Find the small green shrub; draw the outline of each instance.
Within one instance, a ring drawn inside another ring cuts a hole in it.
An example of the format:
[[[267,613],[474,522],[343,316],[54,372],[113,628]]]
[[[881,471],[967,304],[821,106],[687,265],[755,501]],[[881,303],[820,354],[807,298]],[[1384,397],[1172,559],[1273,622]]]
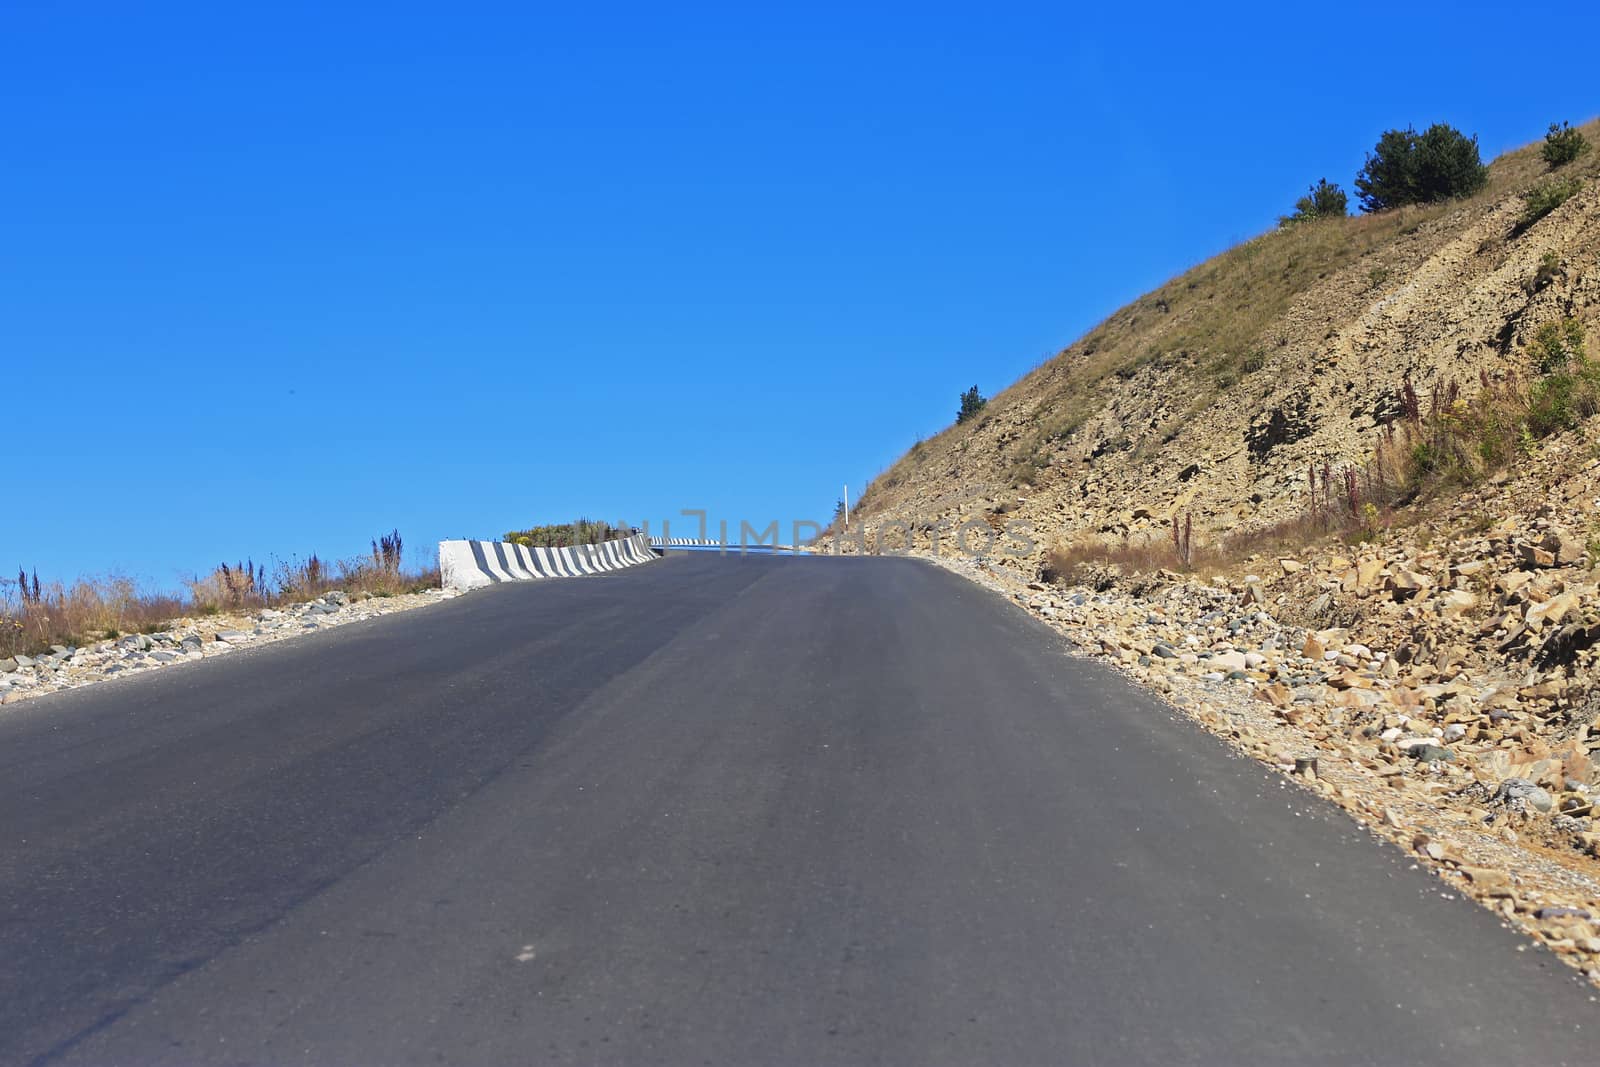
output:
[[[1375,267],[1368,271],[1368,279],[1371,287],[1375,289],[1380,287],[1389,280],[1391,273],[1390,269],[1385,267]]]
[[[1324,177],[1309,188],[1308,194],[1296,201],[1294,214],[1282,220],[1285,225],[1305,221],[1346,216],[1348,200],[1346,193],[1335,183],[1329,183]]]
[[[1566,372],[1558,372],[1544,378],[1535,384],[1531,392],[1527,423],[1530,433],[1537,439],[1571,428],[1577,423],[1574,376]]]
[[[981,412],[988,402],[986,398],[982,396],[975,384],[967,391],[960,394],[960,403],[956,420],[958,425],[966,422]]]
[[[1568,318],[1557,322],[1548,322],[1541,325],[1535,333],[1531,352],[1541,373],[1550,374],[1574,364],[1585,363],[1585,332],[1581,323],[1575,319]]]
[[[1531,354],[1544,375],[1531,389],[1526,424],[1529,435],[1535,439],[1573,428],[1582,420],[1600,412],[1600,366],[1586,359],[1583,327],[1576,319],[1543,324],[1535,334]]]
[[[1580,179],[1575,177],[1565,180],[1552,179],[1535,186],[1523,194],[1524,208],[1518,222],[1518,230],[1525,230],[1558,208],[1578,192],[1582,184]]]
[[[1574,161],[1588,149],[1588,144],[1581,132],[1564,121],[1559,124],[1551,124],[1541,151],[1544,161],[1553,169]]]
[[[1419,472],[1430,473],[1436,470],[1440,461],[1439,450],[1432,442],[1422,441],[1415,444],[1411,452],[1411,463]]]

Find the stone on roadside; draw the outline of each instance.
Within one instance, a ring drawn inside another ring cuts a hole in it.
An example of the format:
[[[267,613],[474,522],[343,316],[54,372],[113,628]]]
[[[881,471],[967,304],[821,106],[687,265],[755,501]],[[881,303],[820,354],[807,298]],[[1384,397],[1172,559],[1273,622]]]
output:
[[[1278,708],[1286,708],[1291,704],[1293,699],[1291,690],[1282,682],[1275,682],[1257,690],[1256,696]]]
[[[1557,565],[1566,566],[1580,562],[1586,554],[1586,544],[1576,537],[1564,536],[1553,531],[1544,538],[1541,547],[1552,555]]]
[[[1429,585],[1427,577],[1409,569],[1401,568],[1391,574],[1385,584],[1395,601],[1403,601],[1411,598]]]
[[[1247,661],[1244,654],[1236,651],[1228,651],[1213,655],[1209,661],[1209,665],[1224,672],[1241,671],[1245,670],[1247,666]]]
[[[1476,595],[1466,590],[1453,590],[1441,596],[1437,602],[1437,609],[1441,617],[1445,619],[1452,619],[1471,611],[1476,608],[1479,602]]]
[[[1375,559],[1367,559],[1358,563],[1355,568],[1353,585],[1356,592],[1365,593],[1375,588],[1379,579],[1385,573],[1385,567],[1383,561]]]
[[[1495,797],[1508,804],[1520,802],[1528,807],[1541,812],[1550,812],[1554,806],[1554,800],[1549,792],[1529,779],[1513,776],[1502,781],[1497,789]]]
[[[1513,889],[1510,875],[1504,871],[1482,867],[1464,866],[1459,868],[1474,887],[1492,896],[1508,893]]]
[[[1519,547],[1518,554],[1520,562],[1526,567],[1548,568],[1555,566],[1557,561],[1555,553],[1539,545],[1525,542]]]

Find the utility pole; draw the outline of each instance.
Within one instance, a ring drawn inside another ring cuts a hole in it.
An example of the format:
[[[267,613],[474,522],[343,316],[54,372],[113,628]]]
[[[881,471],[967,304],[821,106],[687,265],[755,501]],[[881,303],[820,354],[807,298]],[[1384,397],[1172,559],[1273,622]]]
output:
[[[843,490],[844,514],[844,530],[848,532],[849,522],[849,501],[848,484],[846,483]]]

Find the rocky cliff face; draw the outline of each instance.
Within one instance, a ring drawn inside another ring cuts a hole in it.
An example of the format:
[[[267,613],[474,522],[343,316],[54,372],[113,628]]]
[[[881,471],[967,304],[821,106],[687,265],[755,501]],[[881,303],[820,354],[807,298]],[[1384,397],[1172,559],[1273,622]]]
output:
[[[1192,514],[1198,538],[1271,524],[1303,508],[1310,465],[1360,464],[1370,457],[1380,426],[1396,414],[1400,387],[1408,377],[1420,394],[1452,380],[1471,393],[1483,381],[1530,375],[1528,344],[1539,324],[1567,317],[1589,320],[1591,337],[1600,306],[1600,152],[1591,152],[1560,172],[1584,180],[1578,194],[1533,225],[1521,226],[1522,193],[1549,175],[1535,144],[1493,161],[1488,189],[1470,200],[1373,216],[1301,224],[1269,233],[1206,262],[1114,314],[1095,330],[994,398],[980,416],[918,445],[868,488],[856,512],[869,533],[889,520],[956,526],[975,518],[1023,520],[1035,527],[1037,550],[1010,562],[1020,571],[1034,570],[1049,544],[1089,537],[1161,536],[1174,514]],[[1592,142],[1600,141],[1600,122],[1583,129]]]

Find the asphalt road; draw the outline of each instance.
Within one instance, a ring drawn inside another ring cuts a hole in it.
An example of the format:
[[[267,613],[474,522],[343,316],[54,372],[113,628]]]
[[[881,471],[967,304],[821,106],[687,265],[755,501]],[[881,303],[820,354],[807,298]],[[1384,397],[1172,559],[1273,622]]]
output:
[[[1009,604],[925,563],[903,560],[686,557],[599,578],[500,586],[424,610],[18,705],[0,716],[0,1063],[559,1064],[1593,1063],[1600,1059],[1600,1007],[1570,972],[1320,802],[1270,776],[1097,666],[1063,656],[1058,638]]]

